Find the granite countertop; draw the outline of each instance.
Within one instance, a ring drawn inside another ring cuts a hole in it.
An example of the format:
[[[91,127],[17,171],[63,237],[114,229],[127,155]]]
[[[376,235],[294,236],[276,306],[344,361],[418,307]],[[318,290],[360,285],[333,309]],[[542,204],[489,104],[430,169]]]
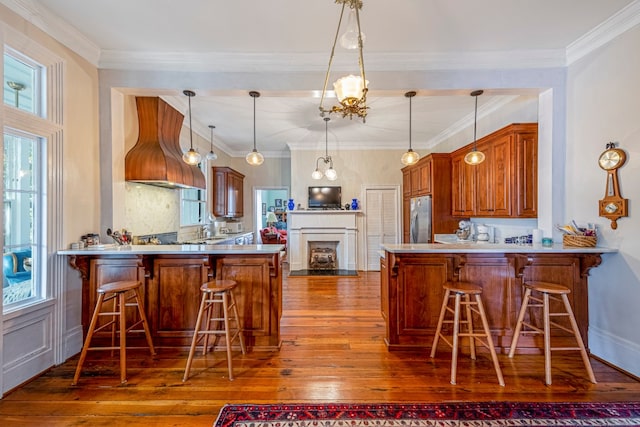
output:
[[[202,254],[223,255],[228,254],[237,255],[260,254],[274,254],[279,253],[284,249],[284,245],[273,244],[265,245],[232,245],[210,244],[162,245],[130,245],[120,246],[112,244],[105,244],[81,249],[69,249],[57,251],[58,255],[111,255],[130,254],[134,255],[173,254]]]
[[[479,243],[471,242],[469,243],[458,243],[442,244],[438,243],[430,244],[425,243],[415,244],[384,244],[380,247],[386,251],[392,253],[500,253],[604,253],[615,253],[619,250],[603,247],[567,247],[560,243],[557,243],[550,247],[544,247],[540,244],[527,245],[492,243]]]

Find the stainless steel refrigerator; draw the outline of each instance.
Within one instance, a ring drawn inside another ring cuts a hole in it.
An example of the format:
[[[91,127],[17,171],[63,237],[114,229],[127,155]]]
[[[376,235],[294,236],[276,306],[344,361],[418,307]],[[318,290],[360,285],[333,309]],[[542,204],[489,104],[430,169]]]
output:
[[[422,197],[411,198],[410,203],[410,243],[431,243],[431,233],[432,231],[431,216],[432,205],[431,196],[420,196]]]

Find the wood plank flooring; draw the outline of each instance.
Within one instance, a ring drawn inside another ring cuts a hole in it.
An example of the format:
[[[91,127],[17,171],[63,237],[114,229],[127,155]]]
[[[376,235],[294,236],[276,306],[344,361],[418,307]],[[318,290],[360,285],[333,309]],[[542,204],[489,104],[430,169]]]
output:
[[[77,356],[8,394],[0,402],[0,423],[3,427],[22,426],[212,426],[220,408],[226,403],[323,402],[428,402],[506,400],[519,401],[599,401],[640,400],[640,382],[592,358],[592,364],[599,384],[589,383],[578,352],[553,353],[553,384],[545,387],[542,355],[518,355],[513,359],[499,355],[506,386],[499,387],[489,356],[481,354],[475,362],[462,355],[458,364],[458,386],[449,384],[450,352],[440,351],[435,359],[430,359],[427,351],[388,352],[383,342],[385,324],[380,314],[379,274],[375,272],[360,272],[358,277],[287,277],[284,281],[284,308],[281,326],[283,342],[280,352],[253,352],[243,356],[238,351],[234,355],[235,382],[228,382],[224,352],[195,356],[191,378],[184,384],[182,380],[187,351],[162,349],[154,359],[144,349],[128,351],[128,383],[120,386],[117,353],[111,358],[108,352],[90,352],[78,386],[70,386],[77,360]]]

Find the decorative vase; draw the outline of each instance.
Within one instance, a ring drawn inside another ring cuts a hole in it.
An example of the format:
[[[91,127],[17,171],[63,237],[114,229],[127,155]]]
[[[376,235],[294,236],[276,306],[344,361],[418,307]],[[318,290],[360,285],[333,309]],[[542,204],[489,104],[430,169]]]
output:
[[[351,210],[357,210],[358,208],[358,201],[355,197],[354,199],[353,197],[351,205]]]
[[[294,199],[289,199],[288,202],[287,207],[289,211],[290,211],[294,210],[295,206]]]

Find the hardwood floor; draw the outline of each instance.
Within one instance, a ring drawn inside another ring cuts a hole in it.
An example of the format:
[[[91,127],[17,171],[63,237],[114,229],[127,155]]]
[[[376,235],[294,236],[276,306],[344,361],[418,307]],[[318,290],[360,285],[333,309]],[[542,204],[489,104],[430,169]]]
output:
[[[506,387],[499,386],[488,354],[480,354],[476,362],[462,355],[458,364],[458,386],[449,385],[450,352],[440,351],[435,359],[430,359],[427,351],[388,352],[383,342],[384,322],[380,315],[379,273],[375,272],[360,272],[359,277],[289,277],[284,280],[284,310],[281,324],[283,343],[280,352],[234,353],[234,382],[228,382],[225,352],[196,356],[192,369],[192,377],[184,384],[182,380],[187,352],[164,349],[153,359],[145,349],[128,351],[128,384],[119,386],[118,354],[111,358],[108,352],[90,352],[78,385],[71,387],[77,356],[8,394],[0,403],[0,425],[5,426],[168,426],[211,426],[224,403],[324,402],[423,402],[500,400],[527,401],[612,401],[640,399],[640,382],[594,359],[592,363],[598,384],[589,383],[578,352],[553,353],[553,385],[545,387],[542,355],[517,355],[513,360],[499,354]]]

